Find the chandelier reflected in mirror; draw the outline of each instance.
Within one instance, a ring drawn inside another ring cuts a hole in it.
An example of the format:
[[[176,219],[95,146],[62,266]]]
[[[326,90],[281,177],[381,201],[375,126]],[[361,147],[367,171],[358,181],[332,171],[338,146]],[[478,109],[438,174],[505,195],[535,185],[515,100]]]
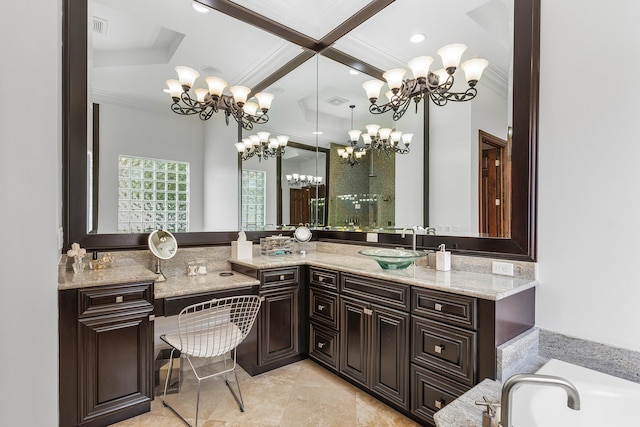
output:
[[[193,97],[190,92],[196,80],[200,75],[196,70],[185,66],[178,66],[174,68],[178,74],[178,80],[172,79],[166,81],[172,101],[171,110],[175,113],[182,115],[198,115],[201,120],[207,120],[220,110],[224,111],[226,123],[229,124],[229,116],[233,117],[244,129],[249,130],[253,129],[253,124],[265,124],[269,119],[267,114],[274,96],[269,93],[263,92],[255,94],[256,102],[247,101],[251,89],[244,86],[232,86],[228,89],[232,95],[222,94],[228,83],[220,78],[212,76],[204,77],[209,89],[197,88],[192,90]]]
[[[467,48],[465,44],[452,44],[440,48],[437,52],[442,59],[443,68],[433,72],[429,70],[434,60],[431,56],[418,56],[407,63],[413,74],[413,79],[404,79],[406,69],[393,69],[382,74],[389,88],[385,95],[388,101],[383,104],[377,104],[381,90],[385,83],[379,80],[370,80],[364,83],[363,86],[371,103],[369,111],[374,114],[382,114],[393,110],[393,120],[397,121],[403,116],[412,100],[417,105],[425,96],[438,106],[443,106],[449,102],[462,102],[472,100],[477,94],[476,86],[484,69],[489,65],[487,60],[479,58],[467,60],[460,67],[464,70],[468,88],[463,92],[453,92],[452,88],[455,81],[454,75],[459,65],[462,55]]]
[[[366,126],[368,133],[363,133],[359,130],[353,129],[349,131],[349,136],[351,144],[354,150],[358,149],[358,142],[361,135],[362,137],[365,151],[369,151],[384,152],[389,155],[393,153],[401,154],[405,154],[409,152],[409,146],[413,137],[413,133],[407,133],[389,128],[383,128],[376,124],[370,124]],[[399,144],[402,140],[402,145]]]
[[[287,182],[290,186],[302,187],[310,185],[319,185],[323,182],[323,177],[319,176],[305,175],[303,174],[293,173],[285,175]]]
[[[355,105],[350,105],[349,107],[351,110],[351,130],[349,132],[349,145],[343,148],[338,148],[337,152],[340,164],[347,164],[353,167],[361,162],[366,152],[364,148],[356,146],[359,135],[356,138],[356,143],[353,142],[352,132],[360,132],[353,130],[353,116]]]
[[[276,137],[270,137],[270,132],[257,132],[257,135],[250,135],[241,141],[234,144],[242,160],[247,160],[257,155],[259,161],[273,157],[283,156],[289,139],[289,137],[284,135],[280,135]]]

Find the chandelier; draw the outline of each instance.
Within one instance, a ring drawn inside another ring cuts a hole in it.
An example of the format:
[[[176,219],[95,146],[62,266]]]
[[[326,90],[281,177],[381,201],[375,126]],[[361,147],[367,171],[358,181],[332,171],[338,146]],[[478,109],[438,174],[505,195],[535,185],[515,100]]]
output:
[[[356,143],[353,142],[352,132],[359,132],[352,130],[348,132],[350,136],[349,141],[348,141],[350,145],[343,148],[338,148],[337,151],[339,160],[341,164],[347,164],[353,166],[359,164],[362,160],[362,158],[366,153],[365,149],[356,145],[359,135],[356,138]],[[356,105],[350,105],[349,107],[351,110],[351,129],[353,129],[353,111]]]
[[[353,129],[348,132],[351,145],[356,151],[358,142],[361,135],[364,145],[364,150],[371,151],[384,152],[389,155],[393,153],[401,154],[405,154],[409,152],[409,146],[413,137],[413,133],[406,133],[388,128],[383,128],[376,124],[370,124],[366,126],[368,133],[363,133],[359,130]],[[403,146],[399,145],[402,140]]]
[[[257,132],[257,135],[250,135],[241,141],[234,144],[242,160],[247,160],[254,156],[258,156],[259,161],[272,157],[280,156],[285,153],[285,148],[288,142],[289,138],[288,136],[280,135],[276,137],[270,137],[270,132]]]
[[[290,186],[299,186],[316,185],[320,185],[323,179],[321,176],[303,175],[295,173],[285,175],[287,182]]]
[[[185,66],[178,66],[174,68],[178,74],[178,80],[172,79],[166,81],[172,101],[171,110],[175,113],[182,115],[192,115],[197,114],[201,120],[207,120],[220,110],[224,110],[226,123],[229,124],[229,116],[233,117],[244,129],[249,130],[253,129],[253,124],[265,124],[269,119],[267,114],[274,96],[271,94],[263,92],[255,94],[258,103],[246,101],[251,90],[244,86],[231,86],[229,89],[232,95],[226,95],[222,93],[227,86],[227,82],[220,78],[212,76],[204,77],[209,89],[197,88],[193,89],[193,97],[189,92],[200,75],[196,70]]]
[[[460,67],[464,70],[468,87],[465,92],[451,92],[454,82],[454,74],[460,62],[461,57],[467,46],[463,44],[452,44],[440,48],[437,52],[442,58],[443,68],[432,73],[429,69],[434,59],[429,56],[421,56],[413,59],[407,63],[413,74],[413,79],[402,80],[407,70],[401,69],[393,69],[382,74],[390,90],[385,93],[388,103],[377,105],[377,101],[384,83],[379,80],[370,80],[364,83],[363,86],[371,103],[369,111],[374,114],[381,114],[393,110],[393,120],[397,121],[403,116],[412,100],[417,104],[425,97],[430,98],[437,106],[443,106],[448,102],[462,102],[472,100],[477,94],[476,86],[484,69],[488,66],[488,61],[478,58],[465,61]]]

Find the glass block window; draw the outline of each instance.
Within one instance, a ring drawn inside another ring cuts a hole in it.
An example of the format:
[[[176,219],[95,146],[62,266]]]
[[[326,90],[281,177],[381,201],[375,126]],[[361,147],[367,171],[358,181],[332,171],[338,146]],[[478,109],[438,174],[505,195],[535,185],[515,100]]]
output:
[[[242,230],[250,230],[263,229],[265,225],[266,197],[265,199],[266,179],[266,171],[244,170],[242,172]]]
[[[189,163],[136,157],[120,155],[118,165],[119,178],[118,205],[118,232],[125,233],[141,233],[161,229],[172,232],[189,232]]]

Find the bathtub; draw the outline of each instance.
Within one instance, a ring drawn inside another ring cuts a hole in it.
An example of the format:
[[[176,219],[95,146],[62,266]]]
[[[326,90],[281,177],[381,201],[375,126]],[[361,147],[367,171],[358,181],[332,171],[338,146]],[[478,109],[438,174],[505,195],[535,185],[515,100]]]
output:
[[[512,402],[512,427],[597,427],[610,426],[615,427],[640,426],[640,384],[635,383],[595,371],[557,360],[552,359],[536,372],[540,374],[553,375],[567,379],[578,389],[581,401],[581,408],[578,412],[567,407],[567,395],[562,389],[555,387],[524,385],[514,391]]]

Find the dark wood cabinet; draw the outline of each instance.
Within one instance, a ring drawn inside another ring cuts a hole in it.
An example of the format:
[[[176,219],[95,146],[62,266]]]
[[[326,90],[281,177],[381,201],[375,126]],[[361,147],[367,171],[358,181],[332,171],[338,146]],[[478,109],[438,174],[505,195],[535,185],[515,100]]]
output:
[[[334,271],[313,267],[309,267],[309,356],[329,368],[335,371],[339,370],[340,343],[339,322],[340,315],[339,298],[337,288],[339,273]]]
[[[404,409],[409,409],[409,359],[408,355],[410,314],[376,304],[341,296],[340,301],[341,310],[340,335],[341,339],[340,372],[344,375],[392,403]]]
[[[143,283],[114,285],[63,291],[59,291],[60,319],[60,426],[104,426],[149,411],[153,393],[152,375],[153,351],[153,283]]]
[[[305,275],[304,270],[298,267],[287,267],[274,269],[254,270],[243,268],[241,272],[259,279],[260,283],[259,294],[262,298],[262,304],[257,320],[248,336],[239,346],[237,358],[239,364],[250,374],[254,375],[271,370],[302,359],[307,356],[307,320]],[[241,267],[234,265],[234,270]]]

